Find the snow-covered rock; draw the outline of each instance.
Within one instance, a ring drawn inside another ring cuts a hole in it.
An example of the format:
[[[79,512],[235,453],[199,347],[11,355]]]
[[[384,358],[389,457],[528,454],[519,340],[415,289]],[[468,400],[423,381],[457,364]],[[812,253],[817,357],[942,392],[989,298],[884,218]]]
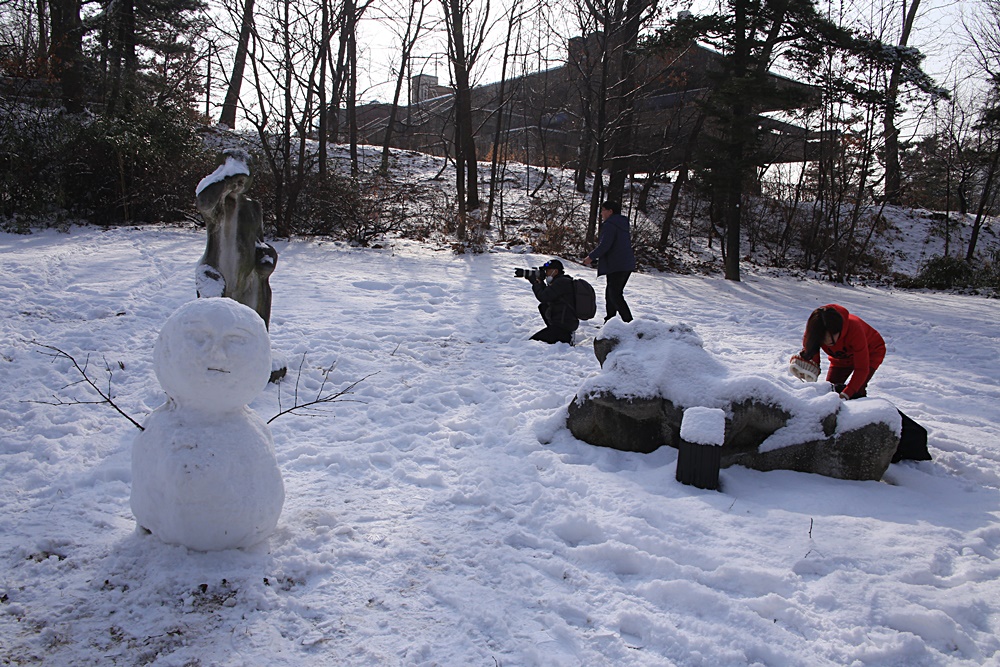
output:
[[[697,408],[722,409],[725,418],[721,457],[723,467],[736,464],[760,470],[788,469],[846,479],[877,480],[884,474],[898,445],[902,417],[892,404],[876,398],[843,401],[828,383],[801,383],[754,374],[733,374],[707,351],[696,331],[685,324],[668,325],[655,319],[638,319],[628,324],[616,319],[606,324],[593,344],[603,372],[585,381],[569,407],[567,425],[575,437],[591,444],[629,451],[650,452],[665,444],[678,447],[685,412]]]

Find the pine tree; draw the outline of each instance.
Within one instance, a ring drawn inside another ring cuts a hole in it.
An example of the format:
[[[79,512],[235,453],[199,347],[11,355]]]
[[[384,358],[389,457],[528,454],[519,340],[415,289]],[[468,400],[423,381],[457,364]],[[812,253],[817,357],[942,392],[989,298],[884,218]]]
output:
[[[711,131],[702,133],[705,138],[701,158],[710,175],[714,201],[726,230],[724,249],[726,279],[739,281],[740,277],[740,248],[743,195],[755,176],[760,136],[757,114],[762,110],[793,109],[817,101],[819,90],[779,84],[779,80],[768,75],[777,62],[794,72],[806,73],[818,71],[825,55],[832,51],[839,51],[860,59],[875,59],[888,69],[894,61],[900,63],[901,79],[931,89],[934,83],[919,69],[920,55],[915,49],[895,49],[872,39],[862,38],[822,16],[813,0],[723,0],[717,13],[701,15],[680,14],[648,44],[652,49],[673,47],[694,40],[705,42],[721,54],[722,69],[716,72],[704,105]],[[861,88],[849,81],[838,81],[835,85],[847,95],[862,97],[883,94]]]
[[[202,0],[103,0],[102,11],[91,21],[98,29],[98,47],[95,55],[99,58],[103,75],[102,88],[109,115],[129,115],[141,98],[162,103],[177,96],[190,97],[196,87],[190,82],[195,69],[189,65],[195,50],[194,42],[202,25],[206,3]]]

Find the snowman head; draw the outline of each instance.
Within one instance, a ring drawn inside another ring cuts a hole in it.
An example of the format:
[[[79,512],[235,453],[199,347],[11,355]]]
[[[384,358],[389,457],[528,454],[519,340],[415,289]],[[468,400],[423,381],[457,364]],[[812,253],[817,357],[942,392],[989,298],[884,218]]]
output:
[[[205,411],[230,410],[241,407],[252,401],[267,384],[271,369],[269,337],[264,322],[254,310],[230,298],[200,298],[185,304],[169,317],[161,330],[154,349],[154,370],[163,389],[179,406]]]

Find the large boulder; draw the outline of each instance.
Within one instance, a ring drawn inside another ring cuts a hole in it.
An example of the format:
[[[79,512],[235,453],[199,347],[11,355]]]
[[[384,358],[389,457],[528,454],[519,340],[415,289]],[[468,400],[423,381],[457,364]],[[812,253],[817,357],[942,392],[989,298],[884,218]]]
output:
[[[578,397],[570,405],[567,425],[575,437],[590,444],[627,451],[650,453],[664,444],[676,445],[680,422],[680,414],[672,419],[663,414],[666,408],[674,406],[660,397],[636,398],[624,398],[604,392],[588,396],[582,400]]]
[[[873,422],[822,440],[815,440],[767,451],[753,451],[724,457],[723,467],[735,464],[761,471],[786,470],[819,474],[840,479],[877,481],[881,479],[891,461],[899,441],[899,435],[887,423]]]
[[[879,480],[885,472],[899,443],[900,416],[890,403],[876,398],[843,402],[827,383],[805,384],[793,379],[733,374],[707,352],[697,334],[687,324],[669,325],[650,319],[625,323],[614,320],[608,323],[594,343],[595,354],[602,365],[602,372],[586,381],[570,405],[567,426],[576,438],[591,444],[628,451],[648,453],[663,445],[677,447],[684,409],[697,406],[722,408],[726,415],[726,431],[720,459],[723,467],[736,464],[762,471],[785,469],[855,480]]]

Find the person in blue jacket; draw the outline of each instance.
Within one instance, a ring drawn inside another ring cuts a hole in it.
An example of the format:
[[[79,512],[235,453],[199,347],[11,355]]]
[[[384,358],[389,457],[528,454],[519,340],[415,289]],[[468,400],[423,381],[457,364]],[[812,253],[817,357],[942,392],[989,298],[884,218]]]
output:
[[[598,276],[606,275],[606,288],[605,292],[606,308],[605,323],[618,314],[624,322],[632,322],[633,316],[623,294],[625,286],[632,272],[637,266],[630,239],[630,223],[627,217],[620,213],[620,204],[613,201],[605,201],[601,207],[602,222],[600,228],[598,246],[584,258],[583,264],[589,266],[598,259]]]

